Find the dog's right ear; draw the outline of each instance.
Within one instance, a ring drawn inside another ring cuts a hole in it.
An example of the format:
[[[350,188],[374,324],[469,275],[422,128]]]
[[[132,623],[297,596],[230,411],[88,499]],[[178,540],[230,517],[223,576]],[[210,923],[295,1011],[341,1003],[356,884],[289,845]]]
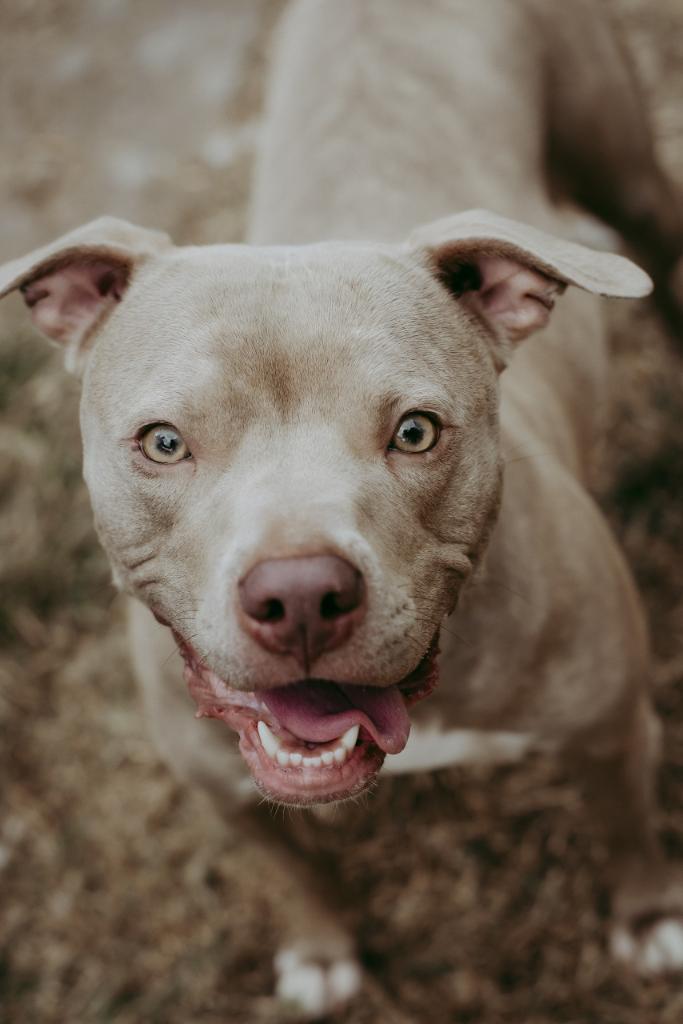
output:
[[[36,329],[63,347],[67,369],[77,373],[83,368],[85,355],[97,331],[114,307],[123,297],[137,267],[147,259],[169,248],[172,243],[167,234],[138,227],[116,218],[102,217],[61,237],[49,245],[0,267],[0,298],[17,289],[21,291]]]
[[[430,271],[460,304],[475,314],[489,328],[496,365],[500,370],[505,366],[511,347],[547,324],[556,298],[570,284],[594,294],[618,297],[643,297],[652,291],[652,282],[646,273],[621,255],[597,251],[485,210],[469,210],[418,228],[408,241],[411,248],[415,247]]]

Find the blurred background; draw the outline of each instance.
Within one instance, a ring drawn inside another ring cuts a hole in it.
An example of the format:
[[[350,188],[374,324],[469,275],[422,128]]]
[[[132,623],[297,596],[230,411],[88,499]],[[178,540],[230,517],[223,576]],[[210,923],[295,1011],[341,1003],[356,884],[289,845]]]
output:
[[[62,370],[59,356],[28,330],[15,296],[0,311],[0,1021],[15,1024],[194,1024],[265,1024],[282,1019],[270,993],[274,930],[265,907],[244,901],[240,844],[229,843],[198,792],[178,789],[149,743],[126,655],[121,612],[92,529],[87,497],[81,478],[76,385]],[[605,952],[605,851],[583,821],[578,794],[552,762],[536,756],[520,766],[453,770],[413,780],[385,783],[372,800],[372,813],[354,812],[341,830],[311,824],[306,842],[336,856],[373,982],[345,1019],[350,1024],[465,1024],[681,1024],[683,992],[678,982],[635,983],[614,969]],[[178,242],[238,241],[242,235],[270,35],[284,0],[0,0],[0,261],[19,255],[94,216],[107,212],[169,231]],[[646,303],[611,308],[615,398],[595,488],[641,585],[654,635],[656,701],[665,721],[662,831],[669,853],[683,859],[683,599],[680,538],[683,533],[683,357]],[[611,0],[636,58],[650,101],[662,158],[683,188],[683,4],[678,0]]]

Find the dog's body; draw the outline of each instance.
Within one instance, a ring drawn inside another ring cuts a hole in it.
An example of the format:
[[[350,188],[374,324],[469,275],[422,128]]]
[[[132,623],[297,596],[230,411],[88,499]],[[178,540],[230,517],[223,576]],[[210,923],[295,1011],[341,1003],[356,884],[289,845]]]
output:
[[[494,375],[512,342],[547,322],[550,279],[602,292],[639,295],[646,290],[635,269],[569,246],[556,259],[545,237],[484,213],[415,234],[409,256],[393,247],[418,224],[478,206],[566,237],[578,233],[581,217],[552,200],[567,173],[575,196],[643,245],[642,259],[660,277],[671,272],[683,235],[672,191],[654,162],[648,130],[627,68],[607,26],[598,20],[582,54],[576,50],[578,12],[496,0],[477,6],[461,0],[301,0],[293,5],[279,41],[248,236],[254,246],[295,246],[327,239],[378,241],[377,250],[361,245],[243,251],[227,247],[175,251],[154,235],[104,227],[10,266],[3,288],[23,286],[44,330],[77,346],[101,332],[88,362],[83,412],[86,471],[101,535],[120,585],[153,608],[161,623],[136,599],[130,612],[135,661],[158,746],[176,774],[207,786],[229,818],[261,835],[274,827],[250,810],[253,785],[229,729],[193,719],[175,646],[195,644],[215,673],[245,694],[267,678],[273,688],[295,685],[301,673],[292,660],[251,648],[237,625],[207,622],[229,587],[263,559],[283,560],[331,551],[363,568],[370,624],[316,662],[316,677],[357,683],[390,684],[409,675],[428,649],[444,613],[451,612],[440,635],[439,688],[411,711],[414,732],[403,750],[388,757],[384,770],[400,772],[442,766],[489,741],[463,738],[462,728],[506,733],[502,741],[513,754],[528,742],[553,745],[575,766],[611,842],[618,953],[647,968],[678,966],[683,962],[683,931],[672,919],[680,906],[662,880],[650,802],[657,730],[648,699],[649,656],[642,611],[622,558],[584,485],[606,398],[608,369],[600,304],[592,295],[570,289],[542,333],[522,345],[501,377],[499,446]],[[411,477],[414,469],[396,469],[403,492],[368,466],[367,452],[336,447],[347,407],[362,415],[365,379],[409,380],[419,397],[424,360],[446,386],[466,454],[457,454],[458,494],[448,497],[451,478]],[[160,474],[143,498],[101,461],[106,429],[116,430],[113,391],[144,419],[177,422],[159,403],[192,376],[202,409],[189,437],[193,452],[207,450],[207,435],[227,439],[247,421],[259,440],[219,478],[205,477],[205,507],[189,498],[189,469],[170,508]],[[300,879],[285,915],[288,953],[279,960],[281,992],[319,1013],[350,996],[359,983],[351,943],[302,860],[272,837],[260,850],[271,870]],[[96,310],[74,342],[51,307],[51,282],[86,244],[89,268],[113,260],[115,279],[87,300]],[[474,257],[480,282],[458,328],[458,367],[451,382],[432,321],[454,315],[448,289],[483,237]],[[229,719],[216,679],[190,662],[191,687],[202,712]],[[521,281],[513,311],[485,301],[501,270]],[[225,344],[244,379],[245,392],[221,392]],[[168,337],[161,373],[138,339]],[[388,318],[403,347],[395,353],[383,332]],[[635,919],[649,917],[652,927],[635,935]],[[229,310],[219,343],[213,326]],[[123,345],[116,376],[106,369]],[[436,311],[423,313],[420,286]],[[481,335],[481,320],[490,326],[495,345]],[[416,585],[401,605],[405,577]]]
[[[472,206],[489,207],[565,235],[582,227],[580,215],[558,211],[549,200],[543,157],[544,84],[541,53],[529,61],[530,15],[523,7],[494,2],[495,11],[446,1],[419,6],[406,2],[389,17],[381,4],[298,4],[291,13],[280,43],[248,237],[252,244],[298,244],[328,239],[403,239],[415,225]],[[578,707],[586,706],[586,727],[601,719],[634,667],[639,687],[647,683],[647,657],[640,613],[618,551],[581,486],[608,398],[608,367],[601,303],[584,293],[569,292],[543,334],[521,347],[501,381],[503,442],[507,469],[503,508],[478,587],[454,616],[452,632],[441,635],[441,688],[413,714],[429,724],[438,715],[445,728],[469,727],[519,730],[564,739],[566,729],[576,732]],[[571,577],[571,562],[594,566],[596,577],[612,583],[615,593],[586,589],[579,571],[580,602],[574,601],[575,588],[558,595],[548,575],[548,551],[553,550],[554,572]],[[167,648],[162,646],[163,671],[151,674],[162,705],[168,700]],[[557,618],[565,601],[573,607],[566,617],[572,626],[561,649]],[[530,672],[528,660],[546,633],[551,639]],[[150,648],[146,636],[139,646],[142,673]],[[178,682],[183,694],[182,731],[186,732],[185,685]],[[622,631],[618,635],[600,628],[606,620]],[[546,35],[533,43],[538,50],[547,45]],[[402,60],[405,46],[410,44],[411,62]],[[551,705],[558,723],[548,729]],[[530,688],[542,706],[534,709]]]

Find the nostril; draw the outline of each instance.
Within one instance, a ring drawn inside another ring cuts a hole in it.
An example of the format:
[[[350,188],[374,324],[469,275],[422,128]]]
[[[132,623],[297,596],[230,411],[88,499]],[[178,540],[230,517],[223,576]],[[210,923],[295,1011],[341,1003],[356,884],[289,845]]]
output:
[[[245,627],[261,645],[278,653],[294,653],[307,667],[309,659],[314,660],[323,650],[330,650],[344,642],[361,619],[365,593],[364,577],[354,566],[337,556],[324,555],[265,560],[252,567],[238,584],[239,601],[246,616]]]
[[[363,583],[361,575],[352,571],[348,578],[340,582],[338,589],[331,589],[326,591],[321,598],[319,609],[321,618],[328,621],[339,618],[358,608],[362,601],[363,593]]]
[[[344,608],[342,603],[340,594],[333,592],[328,592],[322,597],[320,605],[320,613],[322,618],[328,620],[334,619],[343,614],[352,608]]]
[[[256,612],[253,617],[262,622],[278,622],[285,618],[285,607],[282,601],[277,598],[272,598],[263,602]]]

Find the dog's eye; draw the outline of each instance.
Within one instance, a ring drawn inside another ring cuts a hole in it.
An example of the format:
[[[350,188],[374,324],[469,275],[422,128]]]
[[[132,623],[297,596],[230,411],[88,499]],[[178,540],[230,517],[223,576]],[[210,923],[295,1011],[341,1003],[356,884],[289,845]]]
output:
[[[439,430],[438,425],[431,416],[424,413],[416,412],[407,415],[400,421],[388,448],[406,453],[423,453],[433,448],[439,438]]]
[[[165,464],[172,464],[177,463],[191,456],[188,446],[180,434],[170,425],[161,423],[153,425],[144,429],[139,438],[139,445],[144,455],[153,462]]]

